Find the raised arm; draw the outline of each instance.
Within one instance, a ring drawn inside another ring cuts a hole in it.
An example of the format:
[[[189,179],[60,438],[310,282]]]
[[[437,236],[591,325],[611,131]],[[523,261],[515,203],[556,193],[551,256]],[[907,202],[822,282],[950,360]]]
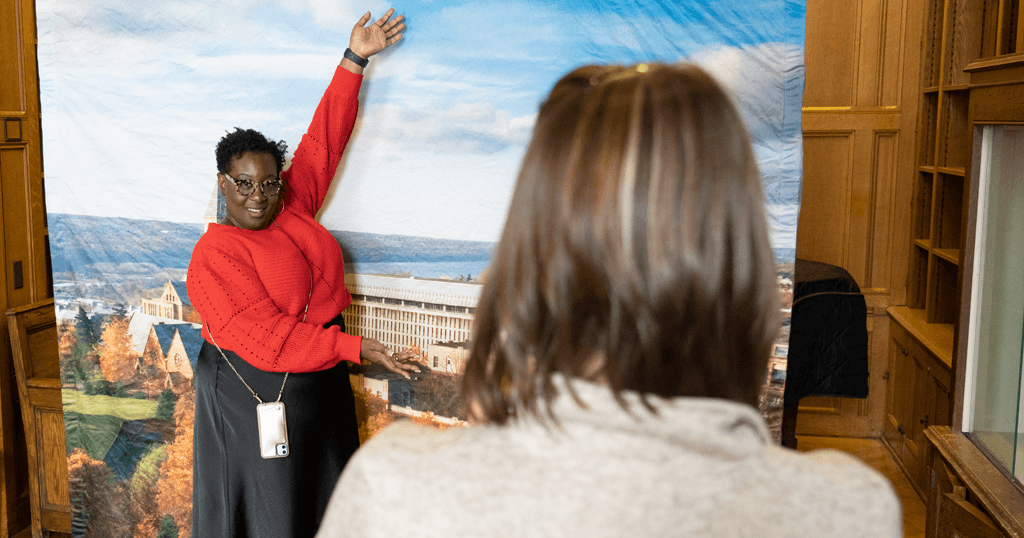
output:
[[[366,59],[400,40],[405,26],[402,15],[390,20],[394,10],[390,9],[384,17],[366,27],[370,17],[369,11],[358,21],[352,31],[349,48],[319,104],[307,132],[302,138],[293,158],[291,167],[282,173],[287,185],[286,205],[299,212],[314,215],[320,210],[334,177],[339,161],[352,133],[358,109],[358,93],[362,78],[363,66],[349,58],[353,57],[362,64],[366,64]]]

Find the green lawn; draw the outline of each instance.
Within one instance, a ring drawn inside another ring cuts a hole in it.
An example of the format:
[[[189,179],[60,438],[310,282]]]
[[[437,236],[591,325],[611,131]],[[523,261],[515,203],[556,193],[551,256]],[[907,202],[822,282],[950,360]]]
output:
[[[156,413],[158,402],[131,398],[120,398],[102,395],[88,395],[76,390],[64,388],[62,392],[63,407],[65,414],[69,412],[91,415],[108,415],[121,418],[125,420],[138,420],[153,417]]]
[[[69,456],[75,448],[83,448],[92,459],[103,460],[116,438],[124,420],[116,416],[83,414],[65,410],[66,451]]]

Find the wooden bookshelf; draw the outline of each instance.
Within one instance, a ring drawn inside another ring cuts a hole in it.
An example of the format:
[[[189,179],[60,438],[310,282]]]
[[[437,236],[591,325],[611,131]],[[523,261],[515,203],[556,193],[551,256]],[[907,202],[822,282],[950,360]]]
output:
[[[933,330],[925,324],[946,324],[945,330],[951,331],[959,313],[958,299],[960,295],[957,283],[962,261],[961,251],[964,241],[966,170],[970,161],[973,139],[970,129],[969,73],[963,71],[968,65],[996,51],[997,38],[993,34],[1000,10],[1005,10],[1006,0],[928,0],[925,12],[918,137],[917,142],[917,170],[914,185],[910,266],[908,277],[908,308],[923,311],[923,315],[904,319],[911,322],[906,328],[912,335],[923,335]]]
[[[964,397],[964,343],[972,276],[974,210],[970,207],[978,178],[971,178],[978,165],[974,160],[974,126],[1006,123],[1023,124],[1024,116],[1024,0],[925,0],[923,28],[919,109],[914,171],[905,180],[912,185],[906,306],[892,306],[887,311],[891,318],[886,409],[882,440],[929,507],[927,536],[989,536],[977,532],[983,519],[989,527],[1007,530],[997,507],[969,497],[958,506],[968,506],[977,519],[962,530],[949,515],[953,505],[936,496],[938,478],[970,472],[974,469],[946,471],[952,460],[941,461],[930,455],[940,445],[925,438],[926,427],[953,424],[959,429]],[[997,476],[987,482],[1002,487],[1010,482]]]

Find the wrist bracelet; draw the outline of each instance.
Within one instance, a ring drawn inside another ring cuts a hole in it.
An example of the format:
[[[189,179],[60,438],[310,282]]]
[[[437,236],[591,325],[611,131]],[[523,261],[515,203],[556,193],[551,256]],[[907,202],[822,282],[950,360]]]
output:
[[[347,48],[344,53],[344,57],[350,60],[361,67],[365,68],[368,64],[368,59],[361,57],[355,53],[349,48]]]

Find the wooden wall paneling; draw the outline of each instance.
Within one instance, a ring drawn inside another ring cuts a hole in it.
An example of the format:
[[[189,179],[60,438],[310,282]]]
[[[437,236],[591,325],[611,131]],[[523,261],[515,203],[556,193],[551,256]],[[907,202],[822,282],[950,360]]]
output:
[[[880,45],[879,56],[879,77],[881,82],[878,86],[877,97],[873,103],[868,103],[869,106],[899,106],[901,102],[903,86],[915,86],[913,78],[906,84],[902,75],[903,65],[905,61],[905,45],[903,39],[907,29],[908,21],[905,11],[904,3],[897,0],[886,0],[881,15],[885,30],[879,38]]]
[[[0,3],[0,242],[0,307],[5,310],[51,296],[43,195],[38,78],[36,60],[35,6],[33,0],[8,0]],[[11,343],[7,331],[0,331],[0,450],[4,451],[0,470],[0,538],[16,534],[29,527],[29,471],[27,463],[26,441],[12,364]]]
[[[876,107],[884,105],[879,99],[885,76],[884,69],[886,65],[884,59],[885,49],[884,45],[886,37],[889,33],[886,27],[888,18],[892,15],[885,12],[889,3],[885,0],[880,1],[860,2],[859,25],[860,40],[857,49],[857,84],[854,103],[856,107]],[[848,2],[856,7],[857,2]]]
[[[853,167],[854,131],[808,131],[806,125],[813,119],[828,119],[827,118],[805,118],[804,145],[804,159],[801,212],[797,236],[796,256],[845,267],[845,247],[847,240],[851,175]]]
[[[0,178],[4,179],[0,188],[0,197],[3,201],[4,247],[7,262],[4,266],[8,291],[8,305],[26,304],[32,301],[32,293],[31,276],[32,262],[28,228],[29,210],[26,193],[28,184],[17,179],[26,177],[28,173],[28,151],[24,147],[0,148]]]
[[[1024,51],[1024,8],[1018,1],[1018,9],[1016,26],[1015,47],[1015,51],[1019,53]]]
[[[893,194],[896,181],[899,143],[899,129],[877,130],[873,133],[872,164],[872,177],[869,195],[870,213],[865,224],[869,226],[866,240],[867,256],[865,262],[864,279],[860,284],[862,291],[880,293],[889,288],[891,237],[894,203]]]
[[[860,14],[862,2],[843,0],[808,0],[806,12],[805,65],[805,86],[803,103],[805,107],[830,107],[854,105],[857,85],[857,68],[860,43]],[[817,31],[829,35],[828,39],[817,39]]]
[[[69,498],[68,471],[62,405],[60,374],[57,357],[57,328],[53,299],[43,301],[7,310],[7,315],[24,421],[27,433],[28,459],[31,471],[30,480],[32,528],[33,537],[42,538],[44,531],[71,532],[71,510]]]
[[[808,0],[805,62],[807,74],[804,101],[804,172],[803,195],[797,241],[797,257],[837,265],[849,271],[864,292],[869,312],[869,397],[865,400],[834,398],[805,398],[801,403],[797,425],[797,434],[878,436],[881,432],[886,396],[885,374],[889,339],[887,306],[904,302],[907,296],[905,276],[911,261],[905,245],[911,234],[910,208],[914,185],[915,140],[913,135],[918,115],[921,33],[924,0]]]

